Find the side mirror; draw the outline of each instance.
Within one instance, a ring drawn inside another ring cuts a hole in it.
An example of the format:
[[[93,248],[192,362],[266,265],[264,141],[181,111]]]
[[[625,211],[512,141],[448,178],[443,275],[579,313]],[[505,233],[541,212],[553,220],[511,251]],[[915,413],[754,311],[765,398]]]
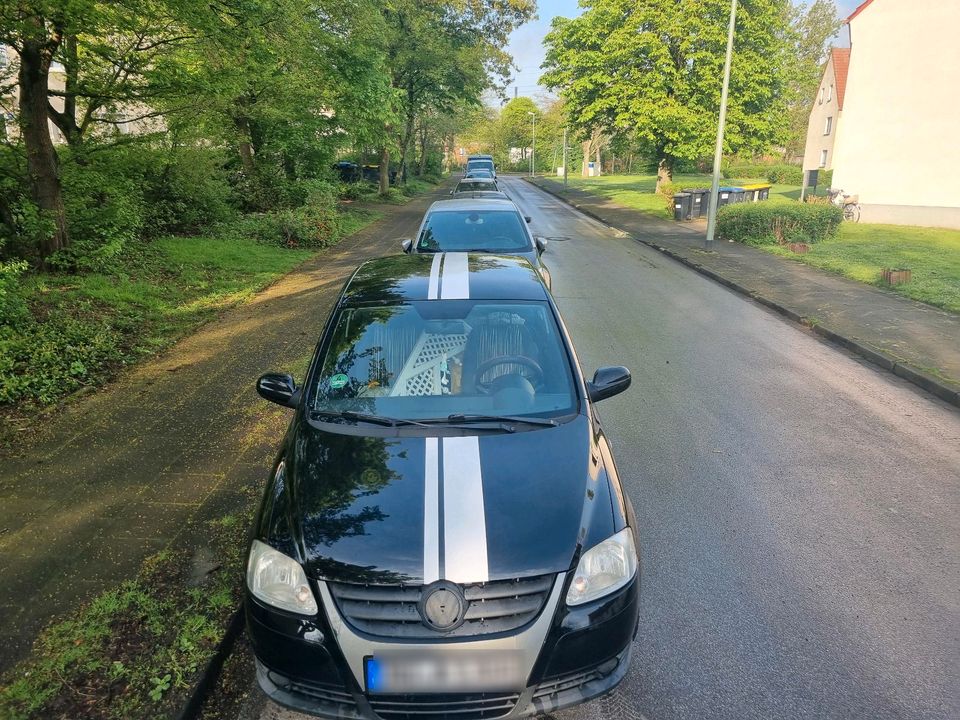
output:
[[[632,379],[630,371],[626,367],[620,366],[606,366],[597,369],[592,381],[587,383],[587,389],[590,401],[595,402],[614,396],[626,390],[631,384]]]
[[[548,240],[542,237],[537,236],[539,237],[535,237],[535,244],[539,255],[544,253],[546,249],[548,244]]]
[[[525,222],[529,224],[530,223],[532,222],[532,217],[530,216],[524,216],[524,218]]]
[[[401,247],[403,252],[407,254],[411,253],[412,245],[412,239],[406,238],[401,240]]]
[[[257,393],[265,399],[286,407],[295,408],[299,402],[301,391],[297,388],[293,377],[288,374],[271,373],[261,376],[258,380],[256,386]]]

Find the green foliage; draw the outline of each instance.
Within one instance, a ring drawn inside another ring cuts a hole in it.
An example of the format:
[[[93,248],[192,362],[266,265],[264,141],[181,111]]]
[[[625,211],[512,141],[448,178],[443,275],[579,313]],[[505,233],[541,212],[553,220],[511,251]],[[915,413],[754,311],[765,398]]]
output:
[[[0,326],[15,326],[24,320],[28,315],[28,310],[19,286],[19,278],[29,265],[24,261],[6,261],[0,260]],[[0,358],[0,363],[4,362]]]
[[[767,168],[764,175],[770,182],[783,184],[800,185],[803,181],[803,174],[802,170],[799,166],[791,165],[776,165]]]
[[[726,0],[710,0],[679,6],[675,0],[594,0],[584,3],[585,11],[576,19],[556,18],[545,42],[548,49],[542,81],[565,99],[568,120],[584,140],[597,130],[611,135],[628,134],[645,152],[670,168],[679,160],[696,160],[710,155],[714,143],[730,3]],[[783,137],[785,126],[780,91],[784,81],[785,47],[783,36],[789,0],[758,0],[739,5],[725,137],[725,152],[763,152]]]
[[[201,586],[194,586],[190,578],[191,552],[184,549],[168,549],[147,559],[137,576],[103,593],[65,619],[53,624],[39,637],[29,658],[4,676],[0,689],[0,717],[16,720],[42,720],[53,717],[82,717],[88,720],[163,719],[175,715],[202,666],[211,656],[241,598],[243,562],[247,545],[247,531],[255,509],[256,495],[251,492],[243,496],[243,506],[231,522],[211,521],[201,528],[218,565]]]
[[[798,256],[782,246],[766,246],[767,250],[857,281],[884,287],[904,296],[960,314],[960,231],[947,229],[850,223],[843,223],[837,236],[812,246],[808,252]],[[883,268],[911,268],[912,280],[902,285],[887,286],[882,283],[881,275]]]
[[[721,238],[751,245],[761,245],[795,243],[815,243],[835,237],[842,220],[842,209],[833,205],[771,202],[728,204],[720,208],[717,217],[717,231]]]

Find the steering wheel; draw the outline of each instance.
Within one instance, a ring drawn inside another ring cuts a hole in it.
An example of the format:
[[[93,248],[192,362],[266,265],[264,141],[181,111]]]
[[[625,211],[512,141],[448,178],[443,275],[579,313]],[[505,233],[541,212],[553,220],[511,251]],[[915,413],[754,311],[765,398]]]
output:
[[[495,367],[503,365],[522,365],[531,371],[533,376],[527,379],[535,388],[539,388],[543,381],[543,369],[536,361],[528,357],[520,355],[506,355],[489,359],[476,367],[476,387],[481,394],[490,394],[491,386],[495,379],[485,383],[480,380],[486,372]]]

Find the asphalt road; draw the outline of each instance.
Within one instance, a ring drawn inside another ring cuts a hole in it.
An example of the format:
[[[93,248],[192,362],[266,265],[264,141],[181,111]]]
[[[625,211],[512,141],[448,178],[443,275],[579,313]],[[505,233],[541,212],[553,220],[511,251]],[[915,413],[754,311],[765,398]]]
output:
[[[552,239],[545,258],[553,274],[554,292],[587,373],[602,364],[625,364],[633,370],[632,390],[600,406],[620,471],[637,511],[644,555],[641,621],[631,672],[616,693],[600,701],[557,714],[559,719],[854,718],[960,718],[960,413],[637,242],[586,217],[515,177],[501,182],[532,222],[534,233]],[[268,705],[258,713],[265,719],[301,717]]]

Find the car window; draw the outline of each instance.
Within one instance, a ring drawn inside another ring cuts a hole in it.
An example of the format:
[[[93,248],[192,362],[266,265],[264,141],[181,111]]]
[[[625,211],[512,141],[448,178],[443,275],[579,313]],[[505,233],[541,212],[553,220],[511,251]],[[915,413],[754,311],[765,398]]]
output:
[[[546,302],[501,302],[461,300],[438,300],[373,307],[346,307],[341,311],[314,385],[313,410],[332,412],[356,411],[407,419],[446,418],[453,413],[552,416],[572,413],[577,405],[568,357],[551,309]]]
[[[490,191],[495,191],[497,188],[494,182],[483,182],[464,180],[458,183],[456,190],[456,192]]]
[[[430,252],[447,251],[502,252],[522,252],[532,250],[532,245],[520,214],[513,210],[470,210],[432,212],[428,215],[418,240],[417,250]]]
[[[494,172],[494,164],[491,160],[485,159],[479,159],[475,160],[469,160],[467,164],[467,171],[480,169],[485,170],[489,170],[491,173]]]

